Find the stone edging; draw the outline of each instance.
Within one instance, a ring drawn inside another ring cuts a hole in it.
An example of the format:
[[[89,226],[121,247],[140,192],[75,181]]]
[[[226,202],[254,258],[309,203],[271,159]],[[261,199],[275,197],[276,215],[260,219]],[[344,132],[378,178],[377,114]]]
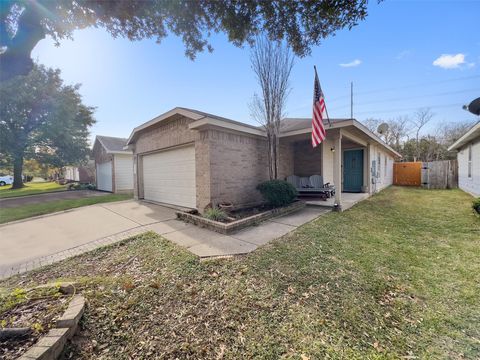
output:
[[[25,353],[19,358],[16,360],[54,360],[59,357],[68,339],[72,338],[76,331],[80,319],[83,314],[85,305],[85,298],[81,295],[74,295],[62,317],[56,321],[56,328],[52,329],[45,335]]]
[[[179,211],[176,212],[177,218],[189,223],[215,231],[224,234],[230,234],[246,227],[251,226],[265,220],[290,213],[302,209],[307,205],[302,201],[297,201],[292,204],[285,207],[274,209],[229,223],[223,223],[207,219],[201,216]]]

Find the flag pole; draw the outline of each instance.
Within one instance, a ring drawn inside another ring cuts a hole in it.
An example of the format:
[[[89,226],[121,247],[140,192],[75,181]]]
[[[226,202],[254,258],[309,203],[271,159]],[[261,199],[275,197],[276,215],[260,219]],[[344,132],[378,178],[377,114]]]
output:
[[[330,127],[332,126],[328,112],[328,110],[326,106],[326,100],[325,102],[325,110],[327,115],[327,119]],[[314,65],[315,76],[318,78],[318,74],[317,72],[316,65]],[[322,90],[321,89],[321,85],[319,80],[320,89],[321,93],[322,93],[324,98],[325,98],[325,96]]]

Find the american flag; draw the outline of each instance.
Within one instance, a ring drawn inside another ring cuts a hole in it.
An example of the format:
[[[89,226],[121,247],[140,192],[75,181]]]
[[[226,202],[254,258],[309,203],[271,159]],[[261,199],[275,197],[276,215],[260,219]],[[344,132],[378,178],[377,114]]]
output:
[[[313,104],[312,132],[312,145],[314,148],[320,144],[326,137],[326,132],[323,121],[324,119],[328,119],[329,124],[330,123],[327,112],[323,93],[321,89],[319,80],[317,72],[315,67],[314,95]]]

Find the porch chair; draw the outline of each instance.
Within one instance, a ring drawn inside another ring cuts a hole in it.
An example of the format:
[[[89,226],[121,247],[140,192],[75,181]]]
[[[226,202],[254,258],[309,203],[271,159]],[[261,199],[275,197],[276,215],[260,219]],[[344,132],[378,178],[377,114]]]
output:
[[[330,197],[335,195],[335,187],[334,185],[330,185],[330,183],[324,183],[323,180],[323,176],[319,175],[311,175],[309,179],[312,190],[313,189],[324,192],[326,193],[327,197]]]
[[[298,176],[294,175],[291,175],[286,178],[286,181],[293,185],[297,190],[300,188],[300,178]]]

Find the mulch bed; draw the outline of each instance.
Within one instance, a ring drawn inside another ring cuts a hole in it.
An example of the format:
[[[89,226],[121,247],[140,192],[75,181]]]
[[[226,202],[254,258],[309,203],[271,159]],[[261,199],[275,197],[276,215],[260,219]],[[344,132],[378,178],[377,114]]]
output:
[[[11,293],[4,296],[0,296],[0,329],[15,328],[29,328],[33,330],[26,337],[16,338],[11,338],[5,341],[0,340],[0,358],[6,360],[15,359],[19,357],[38,341],[41,336],[54,326],[55,322],[63,313],[66,308],[72,295],[63,295],[55,288],[26,291],[17,289]]]

